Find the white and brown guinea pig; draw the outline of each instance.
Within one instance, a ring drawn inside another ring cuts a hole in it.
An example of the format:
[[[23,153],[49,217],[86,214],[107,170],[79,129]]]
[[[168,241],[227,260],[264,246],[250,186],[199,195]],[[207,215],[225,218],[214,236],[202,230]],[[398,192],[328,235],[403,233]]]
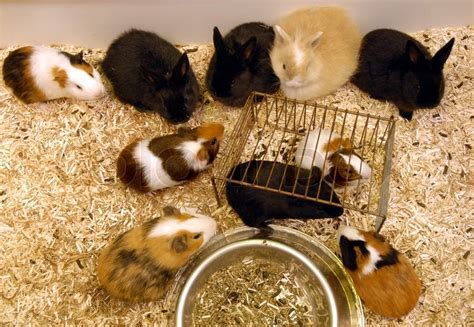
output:
[[[11,88],[15,96],[27,104],[36,102],[40,102],[59,98],[70,97],[82,100],[95,100],[100,98],[105,95],[105,89],[98,72],[89,64],[83,60],[83,52],[74,55],[44,46],[27,46],[12,51],[5,59],[3,65],[3,77],[6,85]]]
[[[217,155],[224,131],[222,124],[210,123],[192,129],[183,127],[178,128],[177,133],[154,138],[136,141],[130,144],[121,151],[117,161],[117,176],[127,185],[140,192],[144,193],[177,185],[193,178],[200,172],[208,168],[213,162]]]
[[[416,305],[421,293],[421,282],[407,257],[396,250],[381,236],[373,232],[361,231],[348,226],[341,226],[338,231],[338,238],[343,264],[354,282],[357,292],[367,307],[376,313],[384,316],[397,318],[407,315]]]
[[[347,187],[354,187],[369,180],[373,171],[368,164],[353,150],[350,139],[344,138],[337,133],[328,129],[324,129],[316,128],[307,134],[299,143],[295,155],[295,163],[296,165],[309,170],[314,166],[320,168],[327,183],[334,186],[335,190]]]
[[[98,263],[98,278],[101,286],[114,297],[124,300],[135,302],[152,301],[160,299],[165,293],[173,280],[177,271],[186,264],[191,255],[203,246],[216,233],[216,223],[214,219],[203,215],[184,213],[173,207],[168,206],[163,208],[161,217],[153,219],[120,235],[101,253]]]

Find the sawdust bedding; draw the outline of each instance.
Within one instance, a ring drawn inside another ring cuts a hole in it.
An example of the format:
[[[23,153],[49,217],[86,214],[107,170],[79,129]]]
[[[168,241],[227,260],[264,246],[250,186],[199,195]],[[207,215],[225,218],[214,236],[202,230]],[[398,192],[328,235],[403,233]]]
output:
[[[209,171],[190,183],[153,194],[142,195],[125,188],[115,177],[115,160],[120,150],[134,139],[164,134],[174,131],[176,127],[167,124],[157,115],[141,113],[115,99],[111,94],[94,103],[62,99],[40,104],[24,105],[12,96],[0,82],[0,313],[0,324],[37,325],[64,324],[130,324],[161,322],[171,308],[164,307],[164,302],[131,305],[110,298],[98,286],[95,269],[99,251],[120,233],[157,215],[164,204],[192,207],[217,218],[221,232],[242,223],[228,206],[218,207],[213,196]],[[385,319],[366,310],[367,325],[430,325],[434,323],[460,325],[474,322],[473,312],[474,300],[472,287],[473,247],[473,179],[474,59],[474,26],[421,31],[413,34],[434,52],[454,36],[456,43],[445,67],[446,91],[441,105],[434,110],[417,112],[412,122],[398,120],[390,188],[389,216],[382,232],[402,252],[409,256],[423,282],[423,293],[417,307],[403,320]],[[346,85],[334,94],[323,99],[322,103],[376,114],[397,115],[395,106],[371,99],[352,85]],[[204,121],[222,122],[226,127],[226,136],[230,133],[241,110],[223,107],[206,97],[188,124],[194,126]],[[335,232],[341,220],[319,220],[302,222],[289,220],[280,223],[302,231],[326,243],[333,251],[337,252]],[[194,69],[202,83],[213,47],[207,46],[186,46]],[[347,210],[341,221],[365,229],[374,228],[374,218]],[[85,49],[86,59],[97,67],[104,54],[104,49]],[[14,47],[0,49],[1,62]],[[73,46],[57,46],[74,53],[80,49]]]

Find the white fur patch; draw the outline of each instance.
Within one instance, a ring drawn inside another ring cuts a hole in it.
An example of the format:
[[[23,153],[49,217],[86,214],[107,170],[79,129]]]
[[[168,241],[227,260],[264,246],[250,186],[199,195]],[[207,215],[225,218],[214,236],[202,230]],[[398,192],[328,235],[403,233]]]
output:
[[[375,248],[370,245],[365,246],[369,252],[369,261],[364,267],[361,272],[366,275],[371,273],[375,271],[377,269],[376,267],[376,263],[380,260],[381,260],[380,254]]]
[[[146,139],[138,142],[134,149],[133,154],[134,159],[138,162],[143,170],[143,173],[146,181],[149,188],[155,190],[177,185],[182,183],[182,181],[174,181],[164,169],[163,167],[162,160],[150,151],[149,147],[150,139]]]
[[[349,163],[353,167],[356,172],[358,172],[362,179],[366,179],[370,178],[372,170],[371,169],[369,165],[362,160],[359,156],[354,154],[352,155],[339,154],[344,160],[348,165]]]
[[[183,221],[171,217],[169,218],[164,218],[164,221],[159,223],[152,228],[148,235],[149,238],[164,236],[170,236],[175,234],[180,231],[188,231],[192,233],[203,233],[203,244],[207,243],[208,240],[215,234],[217,225],[214,219],[203,215],[198,214],[194,214],[192,218],[187,219]]]
[[[298,45],[299,44],[295,43],[293,45],[293,51],[296,65],[299,66],[303,63],[304,59],[304,53]]]
[[[184,157],[188,164],[193,170],[197,171],[201,171],[206,169],[209,165],[207,160],[199,160],[197,157],[198,152],[202,149],[202,144],[205,140],[198,139],[197,141],[187,141],[183,143],[177,148],[182,152]]]
[[[360,234],[358,230],[355,228],[345,225],[341,225],[338,230],[337,234],[337,238],[338,242],[340,241],[340,237],[343,236],[347,238],[348,240],[353,241],[364,241],[365,243],[365,239],[362,234]]]

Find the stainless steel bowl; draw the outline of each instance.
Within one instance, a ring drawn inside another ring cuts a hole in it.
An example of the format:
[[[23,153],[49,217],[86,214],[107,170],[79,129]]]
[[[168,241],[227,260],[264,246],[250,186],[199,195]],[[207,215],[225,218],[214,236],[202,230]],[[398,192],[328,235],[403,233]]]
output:
[[[167,307],[176,309],[168,321],[168,326],[190,326],[195,301],[200,289],[206,282],[210,276],[220,269],[236,264],[249,257],[277,262],[293,269],[297,278],[303,281],[304,289],[307,299],[311,304],[315,299],[313,294],[324,294],[324,300],[329,311],[330,319],[330,326],[364,326],[364,319],[362,305],[350,278],[346,273],[340,260],[328,249],[321,243],[301,232],[287,227],[272,225],[274,231],[270,236],[262,238],[257,229],[242,227],[229,231],[216,237],[182,270],[168,294],[166,301]]]

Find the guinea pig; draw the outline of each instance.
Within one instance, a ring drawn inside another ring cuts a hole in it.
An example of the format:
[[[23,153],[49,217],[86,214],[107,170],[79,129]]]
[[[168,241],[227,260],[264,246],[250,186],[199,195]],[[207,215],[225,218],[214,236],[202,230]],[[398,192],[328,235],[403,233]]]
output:
[[[191,67],[186,53],[181,54],[172,44],[153,33],[139,30],[131,29],[118,37],[110,46],[102,63],[102,67],[113,88],[115,94],[122,103],[130,104],[140,111],[149,111],[156,112],[171,123],[176,124],[183,123],[189,120],[196,107],[199,96],[199,84]]]
[[[14,95],[27,104],[55,99],[59,98],[70,97],[82,100],[95,100],[100,98],[105,95],[105,89],[102,83],[99,73],[89,64],[83,60],[83,52],[74,55],[55,49],[42,46],[27,46],[12,51],[5,59],[3,65],[3,76],[6,86],[12,89]]]
[[[353,149],[349,138],[343,138],[339,134],[328,129],[324,129],[316,128],[307,134],[299,143],[295,155],[295,161],[296,165],[306,169],[310,169],[314,166],[323,171],[324,181],[330,185],[336,190],[341,190],[345,188],[349,188],[356,187],[368,181],[372,174],[372,169]]]
[[[154,138],[135,141],[124,148],[119,155],[117,162],[117,176],[127,185],[140,192],[149,192],[180,184],[195,177],[200,172],[208,168],[213,162],[217,155],[224,131],[224,127],[220,124],[210,123],[192,129],[183,127],[178,128],[177,133]]]
[[[252,91],[256,91],[264,93],[275,93],[279,88],[279,81],[272,69],[268,53],[273,44],[274,36],[273,28],[262,23],[253,22],[239,25],[233,29],[223,37],[217,27],[214,27],[213,42],[214,42],[215,52],[212,57],[207,72],[206,83],[211,95],[217,100],[228,106],[242,107]]]
[[[454,42],[454,37],[449,41],[432,57],[428,50],[419,42],[405,33],[389,29],[379,29],[370,32],[363,38],[357,72],[352,78],[352,82],[363,91],[368,93],[373,98],[390,101],[397,106],[400,116],[408,120],[412,120],[414,109],[433,108],[438,106],[444,94],[444,84],[443,67],[451,52]]]
[[[325,182],[332,186],[337,191],[341,191],[344,189],[355,188],[369,181],[372,174],[372,169],[358,154],[354,152],[352,148],[349,149],[343,148],[333,153],[329,158],[329,165],[330,167],[328,175],[325,176]]]
[[[271,219],[283,219],[288,218],[301,219],[334,218],[342,215],[343,211],[339,199],[330,186],[322,182],[321,171],[316,167],[310,171],[293,166],[271,161],[261,161],[255,160],[242,163],[233,168],[228,176],[229,180],[226,184],[226,194],[229,205],[234,209],[245,224],[252,227],[266,227]],[[301,195],[326,201],[333,204],[320,203],[310,199],[304,199],[296,197],[292,194]],[[235,182],[244,182],[244,186]]]
[[[281,19],[274,29],[276,35],[274,45],[270,52],[272,66],[281,83],[281,88],[286,97],[301,100],[307,100],[327,95],[335,91],[348,81],[356,69],[361,39],[359,29],[346,13],[345,9],[338,7],[317,7],[298,10]]]
[[[118,236],[111,245],[104,249],[99,257],[97,271],[100,285],[112,296],[119,299],[134,302],[154,301],[162,298],[173,280],[177,271],[186,264],[191,255],[201,248],[216,233],[216,223],[212,218],[202,215],[184,213],[173,207],[168,206],[163,208],[161,217],[153,219]]]
[[[349,226],[341,226],[338,231],[338,238],[343,264],[354,282],[357,292],[367,307],[376,313],[384,316],[397,318],[407,315],[416,305],[421,293],[421,282],[407,257],[396,250],[380,235],[373,232],[361,231]]]

